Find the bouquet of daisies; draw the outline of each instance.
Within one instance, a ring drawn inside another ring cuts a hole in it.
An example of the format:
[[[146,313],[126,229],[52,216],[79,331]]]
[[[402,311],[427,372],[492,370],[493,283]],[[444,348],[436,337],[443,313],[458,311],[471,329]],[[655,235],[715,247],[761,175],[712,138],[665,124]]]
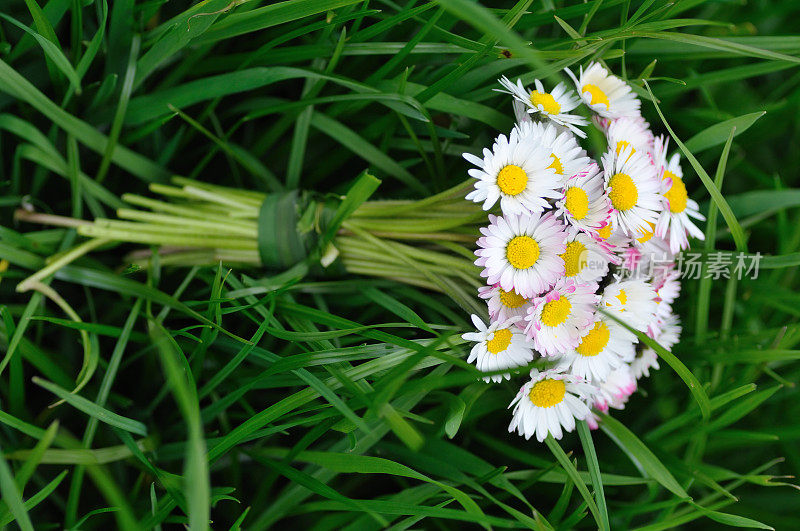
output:
[[[689,246],[688,237],[704,238],[692,219],[703,220],[696,202],[687,197],[678,153],[668,157],[668,139],[654,135],[640,113],[640,102],[629,85],[595,62],[575,75],[567,69],[576,91],[561,82],[549,93],[538,79],[533,90],[502,77],[500,91],[511,94],[517,123],[508,136],[500,134],[482,158],[465,152],[464,158],[476,167],[468,172],[476,181],[465,199],[482,204],[484,210],[500,212],[488,215],[489,225],[481,228],[475,255],[486,285],[478,289],[479,296],[487,301],[490,320],[487,326],[476,314],[471,317],[478,331],[462,335],[465,340],[475,342],[468,361],[489,374],[484,380],[497,382],[510,378],[509,370],[539,362],[510,405],[514,414],[508,430],[542,442],[549,434],[558,439],[583,419],[596,429],[598,418],[593,410],[621,409],[637,387],[637,380],[658,367],[657,353],[637,340],[636,331],[644,333],[668,350],[678,341],[682,327],[671,306],[680,291],[679,273],[675,266],[675,255]],[[590,124],[603,133],[608,146],[597,162],[579,144],[590,121],[573,112],[583,103],[594,113]]]
[[[500,134],[482,158],[466,153],[471,179],[433,196],[418,200],[367,200],[381,181],[364,171],[345,196],[296,191],[261,192],[212,184],[176,176],[170,184],[152,183],[149,188],[162,199],[125,194],[116,219],[78,220],[20,210],[17,217],[26,221],[76,227],[79,234],[91,238],[19,284],[20,292],[67,262],[99,247],[124,242],[148,245],[126,256],[130,264],[145,266],[155,257],[161,265],[236,264],[272,271],[285,280],[338,265],[344,272],[388,279],[445,293],[472,315],[477,331],[462,337],[475,343],[468,359],[494,383],[511,377],[510,371],[533,363],[531,377],[511,404],[515,407],[509,430],[543,441],[549,433],[558,439],[581,419],[596,427],[598,417],[591,410],[622,409],[641,377],[658,367],[658,354],[636,339],[643,332],[669,350],[678,340],[681,327],[670,306],[681,290],[674,256],[689,245],[688,236],[704,237],[691,218],[702,220],[697,203],[688,198],[678,155],[667,156],[668,139],[654,136],[640,112],[640,101],[626,83],[595,62],[571,77],[578,93],[561,82],[549,93],[538,79],[533,90],[502,77],[500,91],[512,95],[516,124],[508,136]],[[608,147],[597,163],[579,144],[591,122],[574,112],[582,104],[588,106]],[[490,316],[488,326],[477,314]]]

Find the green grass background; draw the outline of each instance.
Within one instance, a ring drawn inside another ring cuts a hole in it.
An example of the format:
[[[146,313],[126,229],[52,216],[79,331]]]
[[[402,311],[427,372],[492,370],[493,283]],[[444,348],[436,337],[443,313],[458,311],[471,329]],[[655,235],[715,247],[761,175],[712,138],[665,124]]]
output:
[[[0,280],[0,524],[40,529],[247,528],[335,529],[496,527],[649,529],[743,527],[800,528],[800,500],[790,478],[800,471],[798,279],[800,240],[800,69],[799,3],[786,1],[618,0],[508,2],[352,0],[248,1],[4,0],[0,8],[0,256],[10,264]],[[677,307],[685,329],[674,360],[643,382],[627,407],[596,432],[567,435],[559,444],[537,444],[506,433],[509,402],[525,378],[485,386],[462,361],[468,349],[457,336],[468,328],[468,316],[445,295],[334,271],[295,280],[269,272],[218,267],[126,269],[122,257],[133,245],[103,249],[60,270],[46,283],[68,306],[60,307],[39,292],[15,293],[15,285],[80,240],[73,231],[13,221],[16,207],[78,218],[112,217],[123,193],[147,193],[147,185],[177,174],[225,185],[268,191],[295,187],[343,194],[366,167],[383,181],[376,198],[422,198],[466,179],[462,151],[476,151],[513,125],[509,98],[491,91],[501,74],[558,81],[562,67],[601,59],[635,86],[654,131],[667,132],[644,83],[645,78],[674,134],[695,154],[704,182],[684,159],[687,188],[711,219],[704,248],[769,254],[757,279],[686,281]],[[77,394],[68,393],[94,368],[94,374]]]

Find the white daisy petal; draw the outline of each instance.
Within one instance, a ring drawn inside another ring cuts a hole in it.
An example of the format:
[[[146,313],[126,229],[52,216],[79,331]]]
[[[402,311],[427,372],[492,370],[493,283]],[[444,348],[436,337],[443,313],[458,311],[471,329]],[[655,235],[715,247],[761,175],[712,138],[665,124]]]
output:
[[[584,404],[583,408],[569,406],[577,402],[582,404],[581,399],[593,399],[598,391],[596,387],[575,376],[552,369],[541,372],[534,368],[531,372],[531,380],[523,386],[509,407],[514,406],[512,420],[509,426],[509,432],[514,431],[528,439],[534,435],[541,443],[549,434],[557,439],[561,438],[564,431],[571,432],[575,426],[575,420],[583,420],[589,415],[589,410]]]
[[[610,149],[602,158],[606,188],[611,204],[611,223],[629,236],[643,233],[650,229],[650,224],[655,223],[661,209],[660,184],[657,178],[655,167],[652,163],[648,154],[633,150],[632,146],[626,146],[618,153]]]
[[[499,283],[504,291],[514,291],[523,297],[530,298],[550,288],[564,271],[563,260],[559,257],[566,249],[563,225],[549,213],[543,216],[535,214],[489,218],[492,223],[488,228],[493,237],[478,240],[479,249],[475,253],[478,258],[475,263],[484,269],[482,273],[491,285]]]
[[[554,356],[577,347],[582,333],[592,320],[595,306],[598,301],[596,283],[579,283],[572,279],[561,278],[555,285],[552,290],[533,300],[533,304],[526,317],[528,323],[525,332],[532,339],[537,350],[544,356]]]
[[[655,226],[655,233],[669,242],[670,252],[675,253],[689,248],[688,234],[703,241],[705,235],[694,223],[691,219],[705,220],[704,216],[700,214],[698,203],[688,198],[686,187],[683,181],[683,173],[680,164],[680,157],[677,152],[667,161],[666,154],[668,141],[662,137],[655,139],[654,155],[657,172],[660,178],[661,187],[660,191],[663,199],[663,206]]]
[[[564,83],[559,83],[551,92],[547,92],[543,84],[538,80],[534,80],[535,90],[528,90],[519,79],[514,83],[504,76],[499,81],[503,88],[494,90],[510,94],[519,105],[525,107],[528,114],[537,115],[569,130],[584,139],[587,134],[579,128],[589,123],[583,116],[569,113],[580,104],[580,100],[572,90],[568,90]],[[526,120],[518,119],[518,123],[530,123],[530,119]]]
[[[599,63],[591,63],[584,71],[582,67],[577,78],[569,69],[565,69],[575,83],[578,93],[585,104],[593,111],[605,118],[635,117],[640,115],[640,101],[625,82],[610,73]]]
[[[475,333],[462,334],[462,338],[476,343],[472,348],[467,361],[471,363],[475,362],[477,368],[483,372],[491,372],[523,366],[533,360],[533,344],[515,324],[521,317],[514,317],[500,321],[493,321],[487,328],[478,316],[473,315],[472,319],[479,331]],[[509,373],[488,376],[483,380],[499,382],[510,377]]]

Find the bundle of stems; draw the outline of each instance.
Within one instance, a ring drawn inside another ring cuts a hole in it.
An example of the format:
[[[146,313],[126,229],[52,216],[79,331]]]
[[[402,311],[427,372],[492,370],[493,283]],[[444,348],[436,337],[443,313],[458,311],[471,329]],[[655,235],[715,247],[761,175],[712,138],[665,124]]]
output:
[[[446,293],[466,310],[483,312],[474,293],[481,284],[473,253],[479,226],[485,224],[486,214],[480,206],[462,199],[472,184],[467,182],[422,200],[377,200],[364,202],[342,223],[333,241],[323,253],[320,270],[338,258],[346,272],[395,280],[408,284]],[[222,263],[230,265],[262,267],[258,248],[259,210],[266,197],[264,193],[209,184],[182,177],[173,177],[171,185],[152,184],[149,189],[162,197],[158,199],[125,193],[121,198],[133,208],[117,209],[118,219],[97,219],[93,222],[76,226],[79,234],[98,239],[144,244],[150,247],[129,254],[126,260],[143,266],[152,258],[153,248],[157,248],[159,262],[164,265],[192,265]]]

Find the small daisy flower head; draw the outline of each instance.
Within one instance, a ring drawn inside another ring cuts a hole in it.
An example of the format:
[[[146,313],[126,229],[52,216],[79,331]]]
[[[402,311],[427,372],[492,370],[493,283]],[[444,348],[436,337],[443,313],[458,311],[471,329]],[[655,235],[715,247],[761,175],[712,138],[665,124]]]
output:
[[[598,390],[597,397],[594,406],[601,411],[607,414],[609,407],[620,410],[624,409],[628,399],[637,389],[637,381],[633,376],[628,364],[624,364],[609,373],[608,378],[604,381],[596,383]]]
[[[653,279],[653,287],[656,294],[656,302],[659,304],[664,303],[671,306],[680,294],[681,287],[680,280],[680,271],[673,269],[668,270],[656,271],[657,275]],[[667,315],[661,315],[662,319]]]
[[[667,263],[672,260],[673,256],[669,249],[669,245],[661,238],[655,235],[655,224],[649,223],[650,229],[644,232],[636,232],[631,241],[632,245],[623,252],[623,267],[639,274],[647,274],[656,264]]]
[[[626,146],[618,154],[613,150],[609,150],[602,158],[606,187],[612,206],[611,215],[612,223],[629,235],[646,232],[655,221],[662,207],[660,192],[660,184],[656,176],[656,167],[651,163],[649,155],[639,151],[633,152],[632,146]]]
[[[654,138],[649,128],[649,124],[641,117],[625,117],[610,121],[606,134],[609,149],[613,149],[618,154],[626,147],[631,147],[632,153],[639,152],[648,153],[652,151],[653,147]]]
[[[681,330],[680,319],[675,315],[671,314],[659,324],[659,332],[654,338],[661,346],[670,351],[675,344],[677,344],[680,338]],[[644,376],[649,377],[649,373],[650,369],[659,369],[658,356],[653,349],[646,347],[637,356],[630,365],[632,374],[637,380]]]
[[[595,321],[587,329],[576,348],[561,355],[556,366],[577,376],[594,381],[606,381],[611,371],[634,359],[636,337],[627,330],[620,326],[610,319],[598,313],[595,317]]]
[[[538,79],[534,81],[535,90],[528,90],[519,78],[515,84],[504,76],[499,81],[503,88],[496,90],[510,94],[519,102],[527,107],[527,112],[531,114],[538,114],[561,126],[565,127],[583,139],[587,135],[580,128],[588,123],[584,117],[569,113],[579,105],[580,101],[572,90],[568,89],[565,83],[559,83],[551,92],[547,92],[542,84]]]
[[[511,215],[503,217],[489,215],[491,224],[480,231],[485,235],[477,241],[479,248],[474,252],[478,258],[474,264],[484,268],[481,274],[491,286],[498,283],[504,291],[513,291],[525,298],[530,298],[550,288],[564,272],[564,263],[560,256],[566,249],[564,227],[550,212],[543,216],[536,214]]]
[[[602,225],[594,235],[598,241],[608,253],[613,253],[617,252],[622,253],[629,247],[631,239],[618,227],[614,225],[613,221],[610,219]],[[616,260],[612,260],[612,263],[619,264],[623,261],[619,256]]]
[[[466,199],[483,204],[483,209],[488,210],[499,200],[503,214],[519,214],[529,212],[540,212],[550,206],[548,200],[559,197],[561,178],[550,166],[547,148],[531,142],[521,141],[518,129],[513,129],[509,137],[502,135],[498,136],[490,150],[484,148],[483,159],[468,153],[463,154],[465,159],[476,166],[468,171],[469,175],[477,180],[474,190],[467,194]]]
[[[555,202],[555,212],[557,216],[563,217],[569,225],[587,233],[594,233],[600,230],[608,221],[610,217],[610,201],[604,191],[603,175],[597,164],[592,163],[579,172],[568,178],[563,186],[561,197]]]
[[[561,439],[563,431],[570,432],[575,428],[576,420],[584,420],[591,412],[585,402],[593,399],[596,388],[576,376],[552,370],[540,372],[534,368],[531,372],[531,380],[523,386],[509,406],[514,406],[512,419],[508,432],[516,432],[529,440],[534,434],[540,443],[550,434],[556,439]]]
[[[632,117],[640,116],[640,102],[627,83],[609,73],[600,63],[591,63],[584,71],[582,66],[577,77],[569,69],[565,70],[575,83],[578,92],[583,101],[590,109],[603,117],[609,118]]]
[[[493,322],[487,327],[477,315],[472,315],[472,321],[478,331],[461,335],[463,339],[475,342],[467,361],[476,365],[477,369],[483,372],[491,372],[523,366],[533,360],[532,344],[515,324],[519,317]],[[484,381],[502,382],[503,378],[510,379],[510,373],[485,376]]]
[[[560,255],[565,265],[565,277],[581,282],[596,282],[603,278],[609,271],[610,256],[607,250],[594,238],[585,233],[573,229],[568,231],[565,253]]]
[[[577,347],[583,334],[592,321],[597,300],[596,292],[598,287],[596,283],[580,283],[570,279],[561,278],[555,285],[552,290],[540,297],[535,298],[526,318],[528,322],[525,332],[532,339],[537,350],[544,356],[554,356]]]
[[[498,284],[491,286],[483,286],[478,289],[479,297],[487,301],[488,308],[491,319],[503,321],[513,317],[518,317],[523,320],[531,304],[530,300],[523,297],[514,291],[506,291]]]
[[[656,311],[655,290],[645,279],[635,279],[615,281],[604,288],[601,298],[601,307],[608,311],[636,330],[645,331],[650,323],[654,320]]]
[[[549,167],[564,179],[571,176],[586,168],[590,161],[585,151],[579,145],[574,135],[567,131],[561,131],[556,125],[535,122],[518,126],[521,140],[535,143],[541,145],[550,151],[550,158],[552,162]]]
[[[527,111],[526,105],[519,101],[515,99],[512,101],[512,105],[515,117],[516,124],[532,123],[533,121],[531,115]]]
[[[683,174],[680,164],[680,155],[676,152],[667,162],[666,157],[666,141],[659,139],[657,142],[665,145],[657,150],[661,155],[661,160],[656,159],[656,164],[659,168],[663,168],[661,175],[661,192],[664,204],[657,221],[655,231],[659,236],[668,240],[670,249],[674,254],[689,247],[688,234],[700,240],[704,240],[704,233],[693,223],[692,218],[702,221],[706,219],[699,211],[699,204],[688,197],[686,187],[683,181]]]

